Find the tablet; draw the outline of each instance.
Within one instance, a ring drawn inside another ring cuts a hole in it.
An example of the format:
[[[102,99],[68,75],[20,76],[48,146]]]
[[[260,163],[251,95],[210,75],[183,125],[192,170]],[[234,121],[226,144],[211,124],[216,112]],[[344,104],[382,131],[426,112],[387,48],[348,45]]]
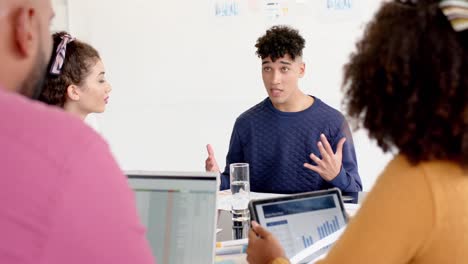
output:
[[[317,241],[333,233],[343,227],[347,224],[347,217],[344,208],[340,190],[336,188],[327,190],[310,192],[281,197],[271,198],[251,201],[249,205],[252,219],[256,221],[275,235],[283,247],[288,258],[292,257],[300,251],[308,247]]]

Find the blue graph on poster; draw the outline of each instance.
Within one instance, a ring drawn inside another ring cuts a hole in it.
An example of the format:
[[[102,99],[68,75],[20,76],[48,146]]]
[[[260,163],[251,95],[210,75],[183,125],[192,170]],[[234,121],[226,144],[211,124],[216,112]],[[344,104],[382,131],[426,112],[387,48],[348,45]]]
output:
[[[327,0],[327,8],[331,10],[349,10],[353,8],[353,1],[351,0]]]
[[[236,1],[218,1],[215,6],[215,15],[218,16],[238,16],[240,12],[240,8],[238,2]]]

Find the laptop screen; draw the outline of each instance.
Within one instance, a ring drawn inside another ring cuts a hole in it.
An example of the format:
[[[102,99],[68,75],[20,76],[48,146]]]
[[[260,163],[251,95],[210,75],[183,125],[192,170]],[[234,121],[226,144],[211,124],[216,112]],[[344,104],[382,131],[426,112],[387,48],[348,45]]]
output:
[[[216,220],[217,216],[216,211],[217,174],[201,172],[194,173],[184,172],[126,172],[131,187],[134,191],[139,215],[142,222],[147,227],[147,237],[158,263],[213,263],[214,259]]]
[[[284,248],[286,255],[290,258],[302,250],[345,226],[347,221],[339,191],[335,190],[329,190],[327,191],[315,192],[259,201],[254,201],[252,205],[255,212],[255,217],[261,225],[265,227],[277,237]]]

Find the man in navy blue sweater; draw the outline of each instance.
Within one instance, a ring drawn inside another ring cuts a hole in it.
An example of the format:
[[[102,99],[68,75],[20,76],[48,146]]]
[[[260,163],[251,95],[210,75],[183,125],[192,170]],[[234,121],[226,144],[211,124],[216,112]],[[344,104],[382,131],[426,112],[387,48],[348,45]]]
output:
[[[259,38],[256,43],[257,55],[261,58],[262,76],[268,97],[239,116],[235,123],[226,160],[226,167],[221,176],[221,189],[230,189],[229,168],[230,163],[246,162],[250,164],[250,191],[276,193],[296,193],[337,187],[345,192],[358,192],[362,190],[352,138],[348,125],[342,114],[315,97],[304,94],[299,88],[298,82],[305,74],[305,64],[302,60],[302,51],[305,45],[305,41],[298,31],[286,26],[275,26],[266,31],[265,35]],[[208,144],[208,156],[205,166],[207,171],[220,171],[215,158],[213,148]]]

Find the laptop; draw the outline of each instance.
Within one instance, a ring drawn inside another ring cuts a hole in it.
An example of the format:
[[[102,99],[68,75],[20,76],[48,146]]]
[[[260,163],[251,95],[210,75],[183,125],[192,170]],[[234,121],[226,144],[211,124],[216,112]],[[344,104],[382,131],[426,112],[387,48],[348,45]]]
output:
[[[348,220],[346,215],[340,190],[336,188],[328,190],[297,194],[293,195],[259,200],[254,200],[250,202],[249,207],[252,219],[256,221],[261,225],[265,227],[276,236],[283,247],[288,258],[291,258],[298,253],[318,241],[339,230],[346,225]],[[329,248],[325,248],[315,254],[320,255],[326,252]]]
[[[141,221],[147,227],[147,236],[153,253],[159,264],[206,263],[214,263],[217,213],[216,207],[217,187],[218,174],[209,172],[157,172],[127,171],[127,175],[130,187],[134,190],[137,208]]]

